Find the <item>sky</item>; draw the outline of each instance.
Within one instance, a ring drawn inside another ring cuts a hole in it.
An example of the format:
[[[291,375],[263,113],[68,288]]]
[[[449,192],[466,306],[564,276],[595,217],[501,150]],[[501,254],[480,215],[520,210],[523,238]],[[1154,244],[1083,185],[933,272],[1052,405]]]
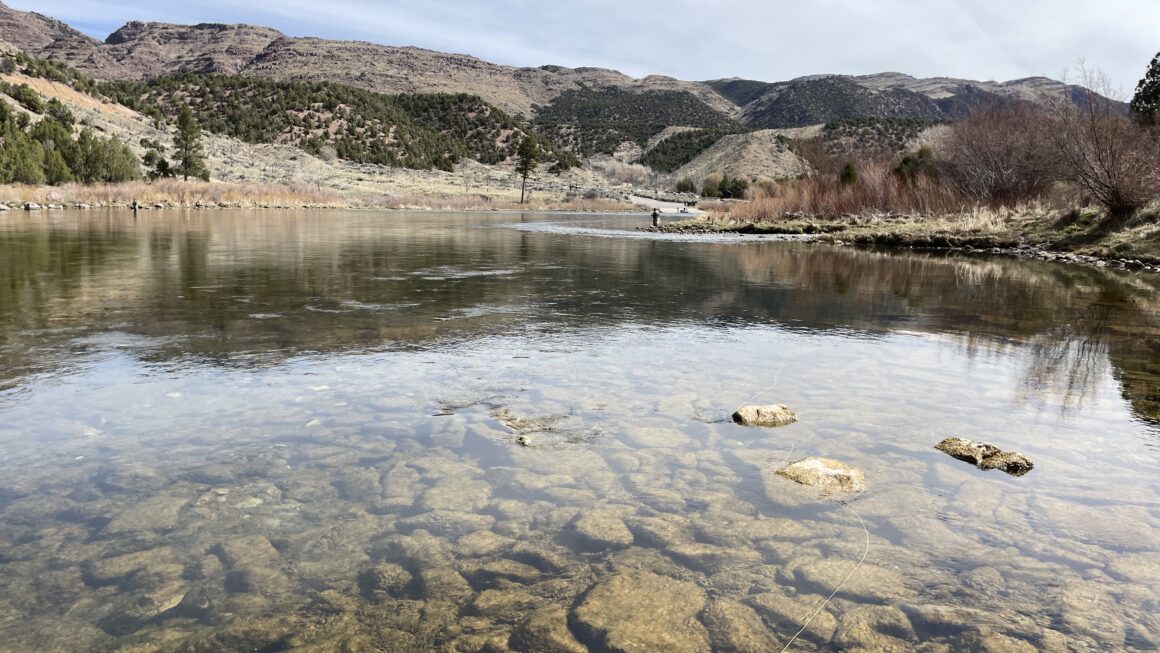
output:
[[[119,0],[4,0],[13,8],[39,12],[59,19],[101,40],[129,19],[177,23],[242,22],[277,28],[288,35],[360,40],[470,54],[495,63],[519,66],[559,65],[612,68],[636,77],[658,73],[692,81],[736,77],[776,82],[812,73],[865,74],[888,71],[923,77],[942,76],[1001,81],[1039,75],[1075,81],[1077,63],[1105,72],[1114,90],[1129,96],[1160,47],[1160,0],[718,0],[714,2],[683,0],[410,0],[279,0],[275,2]]]

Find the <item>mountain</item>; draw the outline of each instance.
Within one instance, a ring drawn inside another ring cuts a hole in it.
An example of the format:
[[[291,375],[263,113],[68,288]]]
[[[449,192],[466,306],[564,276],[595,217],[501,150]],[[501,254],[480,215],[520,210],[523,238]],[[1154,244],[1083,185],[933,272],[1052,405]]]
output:
[[[884,118],[912,118],[936,121],[944,117],[936,102],[923,95],[903,89],[870,90],[844,77],[826,77],[778,85],[744,106],[742,118],[747,125],[763,128],[784,128],[801,127],[834,121],[869,117]]]
[[[558,162],[576,161],[572,153],[588,156],[629,152],[626,162],[651,151],[644,163],[663,171],[685,168],[703,158],[723,166],[731,156],[777,164],[778,173],[795,174],[780,134],[746,132],[830,125],[823,134],[829,147],[854,144],[863,149],[893,148],[929,125],[958,119],[977,107],[994,103],[1043,102],[1060,96],[1076,101],[1088,97],[1086,89],[1039,77],[1000,83],[948,78],[921,79],[894,72],[860,76],[818,75],[777,82],[732,78],[699,82],[654,75],[636,78],[605,68],[553,66],[515,67],[495,64],[466,54],[443,53],[415,47],[288,36],[273,28],[241,24],[206,23],[187,25],[132,21],[99,41],[43,14],[14,10],[0,3],[0,41],[36,57],[59,62],[109,84],[105,93],[154,118],[171,119],[180,104],[191,102],[209,131],[248,143],[299,147],[317,155],[334,148],[345,162],[445,168],[464,158],[490,164],[510,154],[515,137],[532,128],[544,137]],[[671,140],[674,128],[696,129]],[[425,96],[407,101],[389,99],[394,96]],[[223,76],[234,80],[224,84],[207,76]]]
[[[1083,99],[1089,90],[1042,77],[1034,77],[1000,83],[949,78],[917,78],[899,73],[889,72],[865,76],[816,75],[775,83],[733,78],[703,82],[735,104],[741,111],[740,120],[748,126],[758,128],[787,128],[869,118],[926,120],[932,122],[951,121],[964,117],[976,108],[990,104],[1028,103],[1041,104],[1058,98]]]
[[[0,38],[33,55],[58,60],[88,75],[103,80],[140,80],[184,73],[241,75],[286,81],[335,82],[382,93],[464,93],[477,96],[509,114],[529,118],[548,114],[552,125],[582,123],[583,116],[567,115],[568,108],[579,106],[575,99],[593,90],[652,95],[643,102],[653,111],[660,96],[685,105],[703,105],[716,114],[711,120],[666,124],[708,127],[740,122],[751,128],[786,128],[851,119],[873,118],[954,120],[981,103],[1018,101],[1041,102],[1050,97],[1077,96],[1077,88],[1042,77],[1000,83],[949,78],[920,79],[894,72],[860,76],[819,75],[781,82],[767,82],[734,78],[695,83],[657,75],[636,79],[613,70],[554,66],[514,67],[494,64],[469,55],[362,42],[290,37],[274,29],[243,24],[178,25],[131,21],[99,42],[57,20],[34,12],[16,11],[0,3]]]
[[[530,117],[536,108],[550,103],[562,93],[587,87],[616,88],[633,92],[668,91],[688,93],[728,118],[739,113],[736,106],[705,85],[657,75],[635,79],[612,70],[553,66],[522,68],[498,65],[468,55],[437,52],[414,47],[396,47],[363,42],[288,37],[277,30],[243,24],[227,25],[213,23],[193,25],[130,22],[100,43],[52,19],[32,12],[19,12],[0,3],[0,39],[6,39],[30,54],[59,60],[92,77],[105,80],[137,80],[180,73],[217,73],[266,77],[284,81],[323,81],[343,83],[382,93],[465,93],[479,96],[508,113]],[[28,31],[34,38],[14,39],[13,35]]]

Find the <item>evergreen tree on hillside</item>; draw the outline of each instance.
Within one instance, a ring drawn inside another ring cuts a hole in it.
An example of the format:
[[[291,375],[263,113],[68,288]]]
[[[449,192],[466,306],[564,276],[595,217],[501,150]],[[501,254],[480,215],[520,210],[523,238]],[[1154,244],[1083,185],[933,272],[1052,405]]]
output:
[[[1146,125],[1155,125],[1160,124],[1160,52],[1153,59],[1144,76],[1140,81],[1130,105],[1131,111],[1138,121]]]
[[[45,182],[50,185],[57,185],[73,181],[74,177],[59,149],[52,149],[45,152],[43,164]]]
[[[517,154],[516,172],[522,179],[520,204],[524,204],[526,197],[526,190],[527,180],[531,173],[535,171],[537,165],[540,157],[540,150],[536,141],[532,137],[528,136],[521,141]]]
[[[183,106],[178,116],[176,134],[173,147],[176,161],[175,172],[183,177],[186,182],[190,176],[207,181],[209,180],[209,172],[205,160],[204,151],[201,140],[201,129],[188,106]]]

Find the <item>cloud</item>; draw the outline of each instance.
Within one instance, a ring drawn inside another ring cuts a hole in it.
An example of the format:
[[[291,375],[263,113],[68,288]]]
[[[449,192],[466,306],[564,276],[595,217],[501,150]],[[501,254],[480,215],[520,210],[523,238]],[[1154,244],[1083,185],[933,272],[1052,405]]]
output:
[[[1108,73],[1114,82],[1130,91],[1159,46],[1154,33],[1160,22],[1160,4],[1152,0],[926,0],[767,0],[723,0],[712,4],[690,0],[559,0],[551,4],[526,0],[447,0],[431,3],[360,0],[291,0],[247,5],[219,0],[181,4],[134,0],[35,0],[18,0],[12,5],[57,17],[100,38],[130,19],[172,22],[246,22],[275,27],[291,35],[348,38],[471,54],[497,63],[532,66],[549,64],[616,68],[634,76],[665,74],[690,80],[737,76],[773,81],[822,72],[860,74],[894,70],[918,76],[950,76],[999,80],[1035,75],[1060,76],[1081,58]]]

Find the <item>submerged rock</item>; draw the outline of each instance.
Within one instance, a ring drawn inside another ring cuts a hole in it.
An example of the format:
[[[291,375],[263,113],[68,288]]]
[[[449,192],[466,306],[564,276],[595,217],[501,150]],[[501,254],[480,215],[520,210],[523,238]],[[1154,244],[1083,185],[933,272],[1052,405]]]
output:
[[[593,552],[630,546],[634,541],[634,536],[622,519],[622,515],[627,512],[627,508],[600,507],[580,513],[569,525],[571,536],[564,539],[575,540],[572,544],[580,550]]]
[[[384,600],[388,598],[401,598],[412,579],[411,573],[401,566],[393,563],[381,563],[365,569],[357,576],[357,583],[361,594],[368,599]]]
[[[780,645],[777,639],[764,624],[760,616],[751,607],[732,601],[721,599],[712,602],[701,615],[701,619],[708,629],[713,650],[737,653],[765,653],[778,650]]]
[[[998,469],[1012,476],[1021,476],[1029,472],[1033,467],[1033,463],[1023,454],[1016,452],[1006,452],[991,444],[953,437],[944,439],[935,448],[957,459],[974,464],[981,470]]]
[[[634,570],[615,575],[595,586],[573,610],[569,620],[572,629],[593,649],[621,653],[708,653],[711,649],[708,632],[696,618],[706,604],[706,593],[695,584],[661,576],[646,571]]]
[[[887,604],[912,597],[915,593],[907,587],[903,576],[897,571],[867,563],[859,565],[855,561],[828,558],[815,560],[793,568],[792,572],[797,583],[811,588],[825,595],[835,592],[841,597],[863,603],[882,603]]]
[[[830,641],[837,629],[837,620],[826,608],[818,611],[817,607],[824,600],[819,596],[801,596],[791,597],[775,592],[767,592],[748,598],[752,606],[772,624],[788,633],[795,632],[804,625],[803,636],[816,642],[824,643]]]
[[[855,650],[902,651],[912,647],[918,638],[906,614],[896,607],[884,605],[874,606],[863,605],[843,614],[835,640],[837,644],[845,650]]]
[[[733,413],[732,417],[735,423],[747,426],[762,427],[779,427],[797,422],[797,416],[791,409],[783,405],[771,405],[769,406],[746,406]]]
[[[866,489],[865,480],[862,471],[844,463],[831,459],[812,457],[795,462],[777,472],[777,474],[800,484],[818,487],[828,491],[835,490],[845,492],[859,492]]]
[[[512,632],[508,646],[514,650],[529,653],[587,653],[588,649],[575,640],[567,625],[567,613],[563,606],[551,605],[534,612]]]

